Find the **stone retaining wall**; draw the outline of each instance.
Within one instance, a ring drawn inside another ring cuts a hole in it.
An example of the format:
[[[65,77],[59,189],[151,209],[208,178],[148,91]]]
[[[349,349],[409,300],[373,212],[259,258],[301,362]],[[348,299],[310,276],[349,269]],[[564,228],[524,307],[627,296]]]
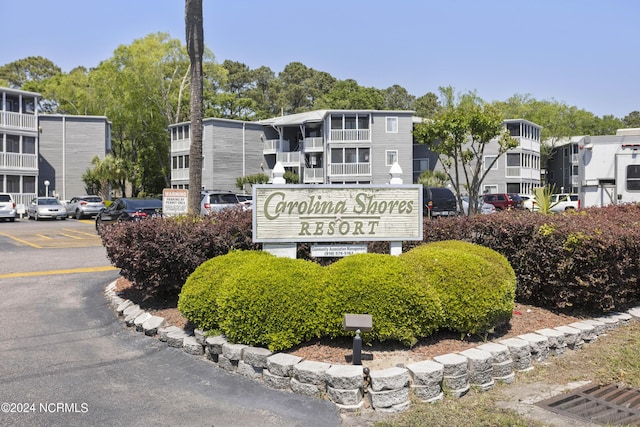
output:
[[[533,369],[533,362],[542,362],[552,355],[562,354],[568,348],[576,350],[614,328],[627,325],[634,319],[640,318],[640,308],[630,310],[626,313],[615,313],[596,319],[582,321],[551,329],[544,329],[495,342],[486,343],[465,351],[438,356],[433,359],[407,365],[374,371],[359,365],[339,365],[307,360],[285,353],[274,353],[265,348],[229,343],[221,336],[206,337],[203,331],[196,330],[192,336],[176,326],[166,326],[165,319],[143,311],[140,307],[116,295],[114,282],[107,286],[105,293],[126,325],[147,336],[155,336],[169,346],[179,348],[192,355],[204,357],[223,369],[264,383],[270,387],[330,400],[343,412],[359,411],[367,407],[382,412],[399,412],[409,408],[411,395],[424,402],[433,402],[443,399],[445,394],[461,398],[472,387],[485,391],[490,390],[496,382],[512,383],[516,372],[524,372]]]

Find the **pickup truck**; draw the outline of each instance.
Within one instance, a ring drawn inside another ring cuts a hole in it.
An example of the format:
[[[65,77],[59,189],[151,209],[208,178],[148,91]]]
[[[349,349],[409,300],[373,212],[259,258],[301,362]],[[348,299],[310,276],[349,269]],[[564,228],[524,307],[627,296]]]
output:
[[[554,212],[563,212],[569,210],[576,209],[580,209],[580,201],[577,194],[570,194],[562,193],[560,194],[553,194],[551,197],[551,205],[550,210]]]

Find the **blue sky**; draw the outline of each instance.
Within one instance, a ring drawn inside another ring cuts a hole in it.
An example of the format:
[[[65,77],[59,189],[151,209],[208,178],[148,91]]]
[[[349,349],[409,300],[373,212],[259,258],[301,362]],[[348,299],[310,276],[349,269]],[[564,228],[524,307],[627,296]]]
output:
[[[244,63],[252,68],[268,65],[277,75],[288,63],[296,61],[340,79],[355,79],[359,85],[381,89],[398,84],[417,97],[443,86],[453,86],[457,92],[475,91],[485,101],[504,100],[515,94],[528,94],[539,100],[556,100],[591,112],[599,116],[612,115],[621,118],[633,111],[640,111],[640,0],[407,0],[385,1],[328,0],[320,1],[283,0],[204,0],[203,12],[205,44],[214,52],[218,63],[228,59]],[[80,65],[90,68],[111,57],[116,48],[152,33],[165,32],[185,43],[184,0],[28,0],[0,0],[0,14],[3,18],[4,41],[0,50],[0,66],[30,56],[44,56],[66,71]]]

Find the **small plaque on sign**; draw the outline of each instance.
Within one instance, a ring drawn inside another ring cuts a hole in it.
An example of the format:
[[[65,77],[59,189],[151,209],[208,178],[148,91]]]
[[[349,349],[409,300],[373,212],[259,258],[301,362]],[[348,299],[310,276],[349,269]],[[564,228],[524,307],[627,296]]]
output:
[[[363,253],[367,253],[367,245],[312,245],[311,250],[311,255],[314,257],[343,257],[354,254]]]

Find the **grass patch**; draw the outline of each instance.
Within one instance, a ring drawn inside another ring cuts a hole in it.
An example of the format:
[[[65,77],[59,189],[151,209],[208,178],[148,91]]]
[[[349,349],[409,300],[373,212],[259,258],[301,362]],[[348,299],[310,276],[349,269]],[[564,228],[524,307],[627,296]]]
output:
[[[497,407],[496,403],[510,398],[509,390],[515,387],[524,388],[527,384],[546,383],[550,385],[563,385],[578,381],[591,381],[602,384],[623,383],[632,387],[640,387],[640,359],[637,354],[640,349],[640,322],[633,321],[629,326],[622,326],[606,334],[599,336],[596,341],[586,344],[579,350],[568,350],[562,355],[549,357],[545,362],[535,362],[533,370],[525,373],[516,373],[515,383],[504,385],[498,385],[486,392],[471,391],[461,398],[446,397],[443,401],[429,404],[413,401],[410,408],[404,413],[388,416],[372,425],[377,427],[458,426],[470,427],[503,426],[524,426],[535,427],[546,426],[544,422],[528,419],[514,410]]]

